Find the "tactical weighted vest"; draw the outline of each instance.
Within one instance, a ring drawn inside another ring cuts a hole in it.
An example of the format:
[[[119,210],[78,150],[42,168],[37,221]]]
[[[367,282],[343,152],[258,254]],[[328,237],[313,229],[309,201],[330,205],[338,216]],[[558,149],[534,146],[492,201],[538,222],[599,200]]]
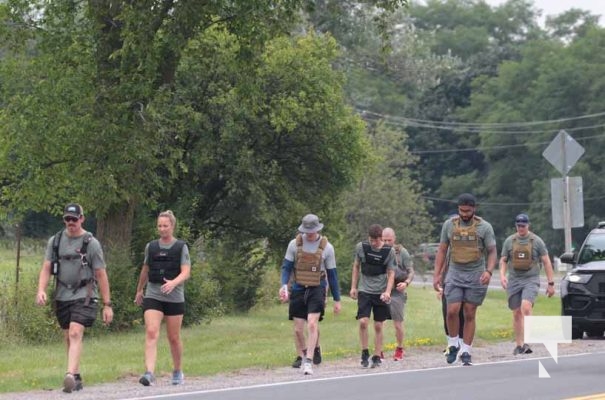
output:
[[[454,263],[459,264],[466,264],[479,261],[482,255],[479,246],[479,238],[477,234],[477,226],[481,220],[481,218],[474,215],[470,226],[460,226],[460,217],[454,217],[453,222],[453,229],[451,241],[451,258]]]
[[[399,283],[404,282],[408,277],[408,272],[407,268],[403,264],[401,258],[401,251],[406,249],[400,244],[394,246],[396,255],[396,259],[398,267],[395,274],[395,285]]]
[[[532,258],[533,242],[534,238],[532,233],[529,233],[529,240],[525,243],[521,243],[517,235],[515,235],[512,241],[512,265],[514,269],[519,270],[527,270],[531,269],[533,262]]]
[[[181,256],[183,247],[185,242],[181,240],[177,240],[169,249],[162,249],[159,244],[159,240],[155,240],[150,242],[148,250],[149,282],[156,283],[165,283],[164,279],[171,280],[177,277],[181,271]]]
[[[362,242],[363,251],[365,256],[365,262],[362,263],[361,267],[361,271],[364,275],[371,276],[375,276],[385,274],[387,269],[386,261],[391,250],[391,246],[384,246],[378,251],[372,249],[369,242]]]
[[[307,287],[308,286],[319,286],[322,276],[321,265],[323,252],[328,242],[327,237],[322,236],[317,251],[313,253],[305,252],[303,250],[303,243],[302,234],[297,234],[296,239],[297,252],[296,255],[296,262],[294,270],[294,279],[297,284]]]

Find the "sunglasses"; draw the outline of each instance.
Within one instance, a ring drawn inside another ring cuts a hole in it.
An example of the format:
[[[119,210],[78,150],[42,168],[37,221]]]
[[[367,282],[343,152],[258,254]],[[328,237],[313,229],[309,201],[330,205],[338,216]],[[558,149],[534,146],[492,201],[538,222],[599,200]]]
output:
[[[80,219],[75,217],[69,216],[67,216],[62,219],[66,222],[76,222]]]

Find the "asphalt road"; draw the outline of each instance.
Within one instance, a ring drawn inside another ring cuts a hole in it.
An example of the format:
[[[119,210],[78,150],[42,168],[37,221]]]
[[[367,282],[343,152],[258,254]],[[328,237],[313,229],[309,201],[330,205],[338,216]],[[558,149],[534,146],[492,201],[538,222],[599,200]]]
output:
[[[470,367],[456,366],[419,370],[413,370],[300,381],[267,385],[146,397],[138,399],[209,400],[264,400],[268,399],[307,400],[311,398],[322,398],[334,400],[403,399],[407,400],[420,399],[484,399],[497,400],[526,399],[544,400],[557,399],[572,399],[581,396],[595,396],[591,399],[605,399],[605,352],[597,353],[558,357],[558,364],[551,358],[524,359],[494,363],[478,364]],[[539,377],[540,362],[551,378]]]

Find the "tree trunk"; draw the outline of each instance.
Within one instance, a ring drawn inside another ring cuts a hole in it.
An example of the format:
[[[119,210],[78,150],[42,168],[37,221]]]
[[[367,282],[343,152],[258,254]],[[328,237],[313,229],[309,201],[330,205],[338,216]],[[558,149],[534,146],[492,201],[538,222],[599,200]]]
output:
[[[132,236],[132,232],[134,215],[134,204],[130,203],[123,203],[118,205],[112,206],[106,216],[99,216],[97,220],[97,237],[102,243],[104,252],[109,255],[112,254],[129,254]]]

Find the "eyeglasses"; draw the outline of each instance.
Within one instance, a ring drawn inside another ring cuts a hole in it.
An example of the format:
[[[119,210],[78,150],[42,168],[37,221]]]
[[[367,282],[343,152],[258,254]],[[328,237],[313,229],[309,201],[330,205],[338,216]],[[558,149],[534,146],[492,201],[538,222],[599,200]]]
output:
[[[62,219],[66,222],[76,222],[80,219],[72,216],[67,216]]]
[[[518,223],[515,225],[519,228],[524,228],[528,226],[527,224],[522,223]]]

